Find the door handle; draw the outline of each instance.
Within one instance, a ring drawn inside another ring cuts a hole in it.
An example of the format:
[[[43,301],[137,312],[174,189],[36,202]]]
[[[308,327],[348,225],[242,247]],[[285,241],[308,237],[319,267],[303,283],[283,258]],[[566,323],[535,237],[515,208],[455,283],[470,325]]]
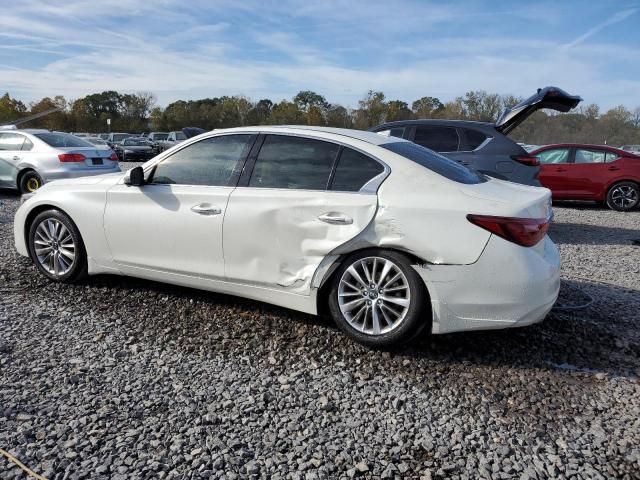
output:
[[[337,212],[329,212],[324,214],[323,214],[318,217],[319,220],[329,224],[342,225],[349,225],[353,223],[353,219],[347,215]]]
[[[557,168],[556,171],[559,172],[565,172],[568,170],[564,168]]]
[[[17,156],[13,156],[13,159],[14,161],[18,161],[22,158],[18,156]]]
[[[191,207],[191,211],[203,215],[207,215],[209,216],[221,214],[222,211],[219,207],[213,206],[207,203],[202,203]]]
[[[616,166],[612,166],[608,167],[609,172],[610,171],[613,171],[620,170],[620,168]]]

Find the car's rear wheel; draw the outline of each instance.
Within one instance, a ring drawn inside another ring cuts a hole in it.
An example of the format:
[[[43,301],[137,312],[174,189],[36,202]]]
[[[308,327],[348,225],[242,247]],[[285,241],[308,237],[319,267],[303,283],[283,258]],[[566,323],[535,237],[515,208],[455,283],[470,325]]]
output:
[[[29,170],[20,175],[19,188],[22,193],[32,193],[39,189],[43,184],[42,178],[33,170]]]
[[[627,181],[619,182],[611,186],[607,194],[606,202],[608,207],[617,211],[628,211],[634,209],[640,203],[640,189],[637,183]]]
[[[47,277],[54,281],[68,283],[78,280],[85,276],[87,271],[87,260],[84,245],[79,231],[71,219],[61,211],[52,209],[42,212],[36,216],[30,226],[28,237],[30,255],[38,270]]]
[[[406,256],[396,252],[376,249],[359,252],[347,258],[333,276],[333,284],[329,295],[329,309],[339,328],[350,337],[366,346],[387,347],[404,343],[412,339],[430,323],[428,294],[422,281]]]

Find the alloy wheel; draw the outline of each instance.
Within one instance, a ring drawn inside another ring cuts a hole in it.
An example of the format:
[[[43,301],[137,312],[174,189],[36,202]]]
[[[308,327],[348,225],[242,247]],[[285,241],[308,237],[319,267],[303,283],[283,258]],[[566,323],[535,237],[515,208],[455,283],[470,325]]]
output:
[[[385,334],[397,328],[407,316],[411,301],[411,293],[408,280],[398,265],[386,258],[372,256],[358,259],[345,270],[340,280],[337,293],[338,297],[338,305],[343,316],[354,329],[363,333],[374,336]]]
[[[38,261],[42,267],[50,274],[60,277],[68,273],[73,266],[76,256],[76,246],[71,233],[67,227],[60,221],[54,218],[46,218],[40,222],[35,231],[34,244],[35,253]]]
[[[34,177],[32,177],[28,179],[26,183],[26,187],[29,192],[35,192],[39,187],[40,189],[40,183],[38,179]]]
[[[638,193],[637,189],[630,185],[620,185],[611,190],[611,200],[614,205],[622,209],[626,209],[635,205],[638,201]]]

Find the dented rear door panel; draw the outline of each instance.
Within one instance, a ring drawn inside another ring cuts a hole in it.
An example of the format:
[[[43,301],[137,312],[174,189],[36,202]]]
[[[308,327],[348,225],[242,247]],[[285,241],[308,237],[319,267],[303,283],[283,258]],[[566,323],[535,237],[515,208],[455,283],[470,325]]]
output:
[[[374,218],[377,208],[377,196],[373,194],[239,187],[231,194],[224,221],[223,243],[225,267],[225,276],[228,281],[272,288],[303,295],[310,295],[312,277],[323,259],[331,252],[360,234]],[[350,223],[341,224],[329,223],[318,218],[324,215],[331,217],[345,216]]]

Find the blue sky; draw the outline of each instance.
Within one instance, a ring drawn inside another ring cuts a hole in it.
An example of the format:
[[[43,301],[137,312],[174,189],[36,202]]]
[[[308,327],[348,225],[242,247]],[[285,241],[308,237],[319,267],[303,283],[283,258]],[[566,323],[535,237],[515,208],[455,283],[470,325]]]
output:
[[[607,109],[621,103],[632,109],[640,105],[640,0],[511,2],[483,1],[453,2],[403,1],[306,1],[104,0],[85,1],[67,0],[0,0],[0,89],[26,102],[59,94],[72,98],[109,89],[125,92],[153,91],[162,106],[174,100],[241,94],[256,100],[267,97],[277,102],[307,88],[325,95],[328,101],[354,107],[368,90],[382,90],[389,99],[412,101],[428,94],[446,101],[473,89],[524,96],[545,85],[557,85]]]

